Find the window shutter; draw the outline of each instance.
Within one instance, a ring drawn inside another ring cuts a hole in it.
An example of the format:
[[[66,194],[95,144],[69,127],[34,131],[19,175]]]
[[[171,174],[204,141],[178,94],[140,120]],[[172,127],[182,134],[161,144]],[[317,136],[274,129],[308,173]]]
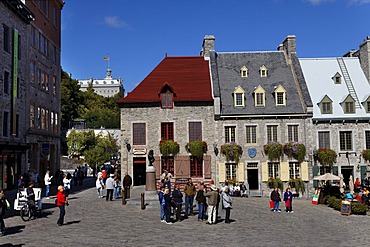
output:
[[[360,169],[361,173],[360,175],[361,179],[361,181],[362,183],[365,178],[366,178],[367,170],[367,166],[365,165],[363,165],[360,167],[361,171]]]
[[[219,168],[219,182],[222,183],[224,182],[226,178],[225,174],[226,166],[225,168],[225,163],[220,163],[218,164]]]
[[[209,155],[203,155],[204,167],[204,178],[207,179],[211,179],[211,156]]]
[[[320,168],[318,165],[314,165],[313,168],[313,177],[317,176],[319,174]],[[313,180],[313,184],[314,188],[317,188],[318,186],[318,180]]]
[[[301,165],[301,179],[304,181],[308,181],[309,179],[308,163],[306,162],[302,162]]]
[[[156,179],[160,179],[161,172],[160,165],[161,157],[159,156],[154,156],[155,160],[153,163],[153,165],[155,169],[155,171]]]
[[[267,181],[268,179],[268,166],[267,162],[263,162],[261,165],[262,171],[262,181]]]
[[[238,163],[238,181],[240,182],[244,182],[245,178],[244,177],[245,170],[244,163]]]
[[[333,166],[332,168],[333,174],[339,176],[338,173],[338,166]],[[335,183],[339,182],[339,180],[333,180],[333,183]]]
[[[287,162],[280,162],[280,179],[283,181],[289,181],[289,163]]]
[[[182,163],[182,157],[178,155],[177,154],[174,158],[174,177],[177,178],[183,178]]]
[[[182,155],[182,160],[181,167],[184,177],[182,178],[190,178],[190,156],[184,155],[183,157]]]

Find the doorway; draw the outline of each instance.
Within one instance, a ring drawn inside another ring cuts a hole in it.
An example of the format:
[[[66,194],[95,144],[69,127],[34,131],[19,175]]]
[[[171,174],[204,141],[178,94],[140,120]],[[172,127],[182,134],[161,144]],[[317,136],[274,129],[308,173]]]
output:
[[[258,172],[258,169],[247,169],[247,177],[249,186],[249,190],[259,190]]]
[[[133,159],[133,185],[136,186],[145,185],[146,183],[146,158],[144,157],[137,157]]]
[[[352,179],[355,179],[353,177],[353,166],[341,166],[341,173],[343,174],[344,182],[346,185],[347,187],[349,184],[349,179],[352,174]],[[352,180],[353,184],[355,182]]]

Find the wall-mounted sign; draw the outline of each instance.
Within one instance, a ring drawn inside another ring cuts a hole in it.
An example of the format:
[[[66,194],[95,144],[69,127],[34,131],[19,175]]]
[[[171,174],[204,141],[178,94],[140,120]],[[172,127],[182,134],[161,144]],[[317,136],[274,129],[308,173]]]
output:
[[[248,150],[248,154],[250,158],[254,158],[255,157],[257,153],[257,149],[255,148],[249,148]]]
[[[133,146],[133,154],[136,155],[144,155],[148,152],[147,151],[146,147],[135,146],[134,148]]]

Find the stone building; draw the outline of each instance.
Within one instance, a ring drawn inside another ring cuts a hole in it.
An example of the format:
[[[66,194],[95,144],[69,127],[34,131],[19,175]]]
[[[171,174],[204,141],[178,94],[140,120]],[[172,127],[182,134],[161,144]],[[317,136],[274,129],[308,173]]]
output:
[[[92,87],[95,93],[104,97],[112,97],[117,94],[124,95],[124,90],[122,85],[123,81],[122,78],[113,79],[112,75],[112,71],[109,66],[106,73],[106,77],[103,79],[96,79],[92,78],[88,79],[80,79],[78,80],[80,87],[80,91],[85,91],[89,88],[87,87]]]
[[[166,56],[138,86],[124,98],[118,101],[121,109],[121,141],[122,145],[121,154],[121,164],[122,174],[127,171],[133,178],[134,185],[140,185],[145,184],[146,169],[148,165],[147,157],[149,150],[153,150],[155,160],[153,164],[156,170],[156,177],[159,181],[160,174],[166,169],[174,175],[174,180],[180,182],[191,177],[195,180],[208,181],[215,180],[215,174],[211,167],[215,167],[215,156],[213,152],[213,143],[217,134],[214,122],[213,102],[209,70],[209,62],[201,56],[193,57],[170,57]],[[204,151],[203,158],[195,158],[185,147],[187,143],[197,140],[204,141],[207,148]],[[173,141],[179,144],[178,155],[174,149],[169,153],[160,153],[160,141]]]
[[[313,176],[327,172],[332,172],[337,175],[343,174],[345,183],[348,184],[351,175],[354,181],[357,177],[362,180],[369,175],[366,161],[361,156],[362,151],[370,148],[370,85],[368,80],[369,70],[370,41],[368,37],[360,46],[359,51],[352,51],[346,54],[345,57],[323,58],[305,58],[299,59],[313,103],[313,129],[311,136],[315,149],[327,148],[335,151],[338,155],[336,162],[332,169],[317,162],[313,168]]]
[[[203,45],[203,54],[209,54],[213,88],[215,121],[215,137],[214,141],[221,153],[217,158],[215,170],[216,181],[221,183],[226,180],[246,183],[252,195],[260,195],[267,194],[269,189],[266,183],[269,178],[280,178],[283,182],[287,182],[291,179],[300,178],[306,182],[310,180],[309,161],[309,155],[312,151],[309,135],[312,125],[312,103],[296,53],[296,37],[291,35],[286,37],[282,45],[278,46],[278,51],[246,52],[214,52],[214,36],[206,36]],[[264,151],[264,145],[271,143],[279,143],[283,145],[290,142],[298,142],[306,146],[307,154],[302,161],[285,156],[271,160]],[[228,157],[227,148],[230,143],[239,145],[242,149],[242,154],[239,158],[235,157]]]

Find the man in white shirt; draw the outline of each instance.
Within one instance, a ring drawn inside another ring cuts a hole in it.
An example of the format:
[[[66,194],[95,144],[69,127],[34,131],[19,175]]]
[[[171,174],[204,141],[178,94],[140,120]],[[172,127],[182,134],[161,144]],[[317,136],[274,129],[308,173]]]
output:
[[[110,197],[110,201],[114,200],[113,199],[113,197],[114,183],[115,183],[113,178],[114,176],[114,174],[110,174],[109,178],[106,181],[105,188],[106,186],[106,201],[108,201]]]
[[[46,187],[45,193],[46,199],[50,199],[49,196],[51,181],[51,180],[53,176],[50,176],[50,172],[51,171],[47,170],[44,178],[44,182]]]

